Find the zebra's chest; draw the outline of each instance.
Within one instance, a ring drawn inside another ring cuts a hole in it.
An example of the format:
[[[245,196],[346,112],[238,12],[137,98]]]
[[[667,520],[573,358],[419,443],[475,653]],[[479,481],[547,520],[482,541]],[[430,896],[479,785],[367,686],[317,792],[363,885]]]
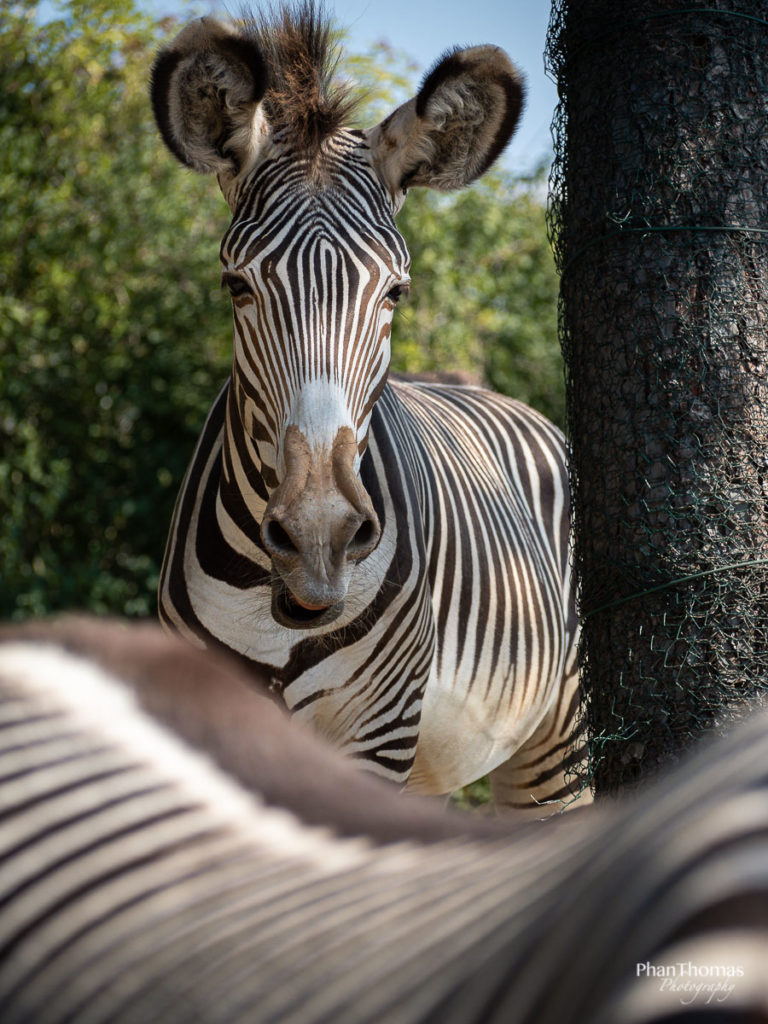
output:
[[[417,792],[445,792],[464,785],[466,779],[485,775],[504,762],[532,736],[555,699],[562,681],[568,645],[563,597],[563,581],[555,558],[547,558],[544,544],[531,545],[527,536],[535,528],[523,508],[515,510],[519,528],[483,538],[481,532],[468,534],[463,530],[464,519],[453,510],[435,531],[438,539],[428,545],[430,592],[436,628],[436,653],[424,696],[418,748],[408,787]],[[508,514],[515,501],[503,502]],[[488,516],[487,522],[499,521],[496,514]]]

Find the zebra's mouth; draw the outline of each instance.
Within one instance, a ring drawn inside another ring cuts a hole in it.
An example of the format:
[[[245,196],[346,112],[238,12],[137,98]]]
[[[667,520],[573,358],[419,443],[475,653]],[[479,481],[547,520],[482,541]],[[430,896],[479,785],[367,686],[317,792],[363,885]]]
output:
[[[344,606],[344,601],[322,608],[309,608],[296,601],[284,585],[274,581],[272,591],[272,600],[271,609],[272,615],[276,622],[291,629],[307,629],[323,626],[336,620],[342,613]]]

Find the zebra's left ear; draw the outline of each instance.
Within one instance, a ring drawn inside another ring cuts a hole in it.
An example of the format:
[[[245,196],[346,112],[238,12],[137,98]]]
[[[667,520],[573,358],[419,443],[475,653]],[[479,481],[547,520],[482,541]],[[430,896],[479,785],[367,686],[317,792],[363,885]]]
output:
[[[409,187],[422,186],[448,191],[466,186],[486,171],[503,150],[514,132],[523,105],[524,89],[520,75],[503,50],[495,46],[488,45],[455,50],[442,57],[427,74],[417,95],[401,106],[368,133],[374,165],[393,195]]]

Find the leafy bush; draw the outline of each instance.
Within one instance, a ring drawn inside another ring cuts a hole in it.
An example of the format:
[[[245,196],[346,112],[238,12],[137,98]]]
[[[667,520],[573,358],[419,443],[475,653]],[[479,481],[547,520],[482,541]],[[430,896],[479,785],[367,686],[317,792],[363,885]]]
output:
[[[130,4],[71,3],[64,18],[37,25],[31,6],[4,8],[0,17],[0,290],[0,427],[3,449],[0,464],[0,561],[4,570],[0,614],[37,614],[72,606],[142,615],[152,612],[157,573],[175,492],[206,409],[226,375],[228,335],[226,305],[220,295],[215,253],[227,220],[226,206],[207,182],[179,173],[156,140],[146,97],[147,71],[157,29]]]

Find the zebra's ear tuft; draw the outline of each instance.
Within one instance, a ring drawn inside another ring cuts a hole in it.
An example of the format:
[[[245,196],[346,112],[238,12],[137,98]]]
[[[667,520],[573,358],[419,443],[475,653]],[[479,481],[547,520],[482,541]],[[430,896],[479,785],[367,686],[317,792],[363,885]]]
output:
[[[184,164],[199,172],[230,176],[238,174],[255,160],[264,134],[264,126],[260,103],[268,84],[267,65],[254,41],[213,18],[201,18],[188,25],[171,44],[161,50],[153,66],[151,84],[151,100],[158,128],[169,150]]]
[[[466,186],[485,172],[502,152],[515,130],[524,102],[523,79],[502,49],[488,45],[454,50],[444,55],[426,75],[418,94],[368,133],[374,161],[380,175],[393,194],[415,185],[450,191]]]

